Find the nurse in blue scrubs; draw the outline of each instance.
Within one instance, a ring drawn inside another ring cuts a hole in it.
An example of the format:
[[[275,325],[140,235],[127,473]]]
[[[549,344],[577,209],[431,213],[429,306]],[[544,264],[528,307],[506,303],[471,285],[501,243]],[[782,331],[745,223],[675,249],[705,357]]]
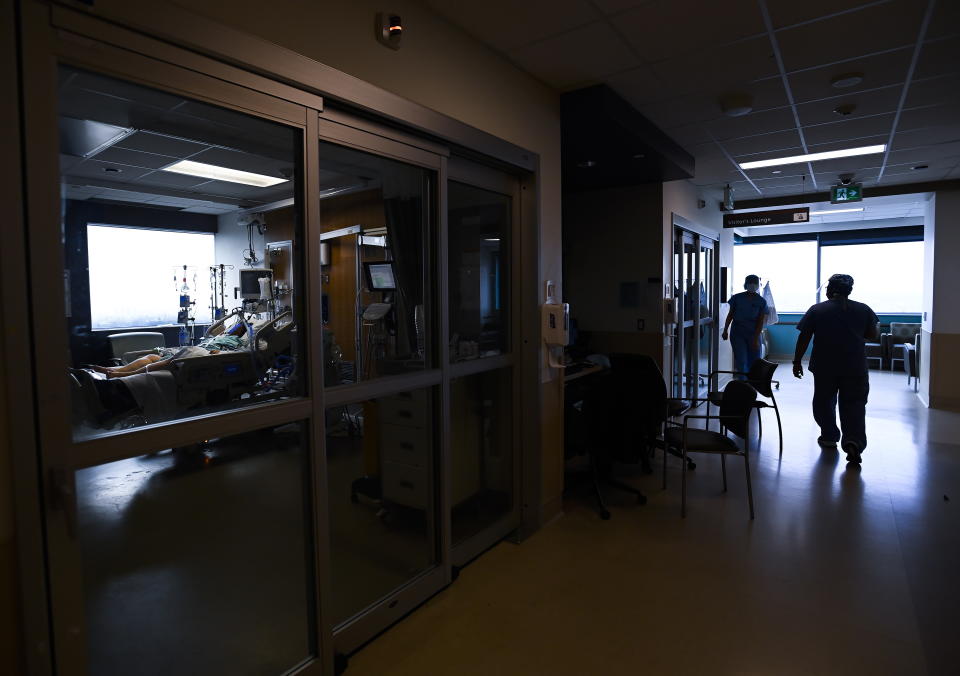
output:
[[[745,279],[744,292],[734,294],[729,301],[729,310],[722,336],[724,340],[730,340],[733,353],[736,371],[747,372],[754,361],[760,358],[760,337],[767,311],[767,303],[759,293],[760,279],[755,275],[748,275]]]

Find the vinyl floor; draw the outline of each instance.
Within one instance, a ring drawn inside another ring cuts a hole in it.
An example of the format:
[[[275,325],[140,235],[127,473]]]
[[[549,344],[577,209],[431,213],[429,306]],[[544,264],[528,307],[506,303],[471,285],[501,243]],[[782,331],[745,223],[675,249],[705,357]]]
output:
[[[960,414],[924,409],[901,373],[871,372],[872,395],[868,408],[869,443],[861,470],[847,466],[842,455],[816,446],[818,432],[810,413],[811,379],[794,380],[783,365],[779,396],[784,424],[784,452],[779,457],[773,411],[765,411],[763,443],[751,455],[757,516],[749,520],[741,461],[728,458],[729,491],[722,493],[719,459],[705,456],[688,476],[688,517],[679,518],[680,463],[671,457],[667,490],[661,489],[659,472],[649,477],[624,466],[622,476],[647,492],[649,503],[640,507],[629,494],[607,489],[613,519],[600,521],[589,491],[567,499],[563,516],[520,545],[503,542],[465,568],[456,582],[350,658],[348,676],[457,675],[779,674],[960,674],[960,586],[956,579],[960,569]]]

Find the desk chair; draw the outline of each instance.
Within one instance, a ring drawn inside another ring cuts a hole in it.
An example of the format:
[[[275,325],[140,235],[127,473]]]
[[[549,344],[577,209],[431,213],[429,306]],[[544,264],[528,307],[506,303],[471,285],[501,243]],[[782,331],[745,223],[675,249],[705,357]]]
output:
[[[775,412],[778,425],[779,437],[779,453],[782,458],[783,444],[782,425],[778,405],[773,392],[774,389],[779,389],[779,381],[773,380],[774,371],[778,368],[778,364],[764,359],[757,359],[751,366],[748,372],[722,371],[715,371],[710,374],[711,379],[716,374],[746,375],[746,380],[761,396],[770,399],[770,403],[756,398],[753,405],[758,411],[758,417],[759,433],[762,438],[762,417],[759,411],[764,408],[772,408]],[[719,405],[724,393],[718,392],[710,392],[707,399],[707,415],[710,415],[710,404]]]
[[[750,518],[754,519],[754,510],[749,463],[749,418],[757,398],[757,391],[750,385],[743,381],[734,380],[726,385],[719,403],[720,414],[716,416],[704,415],[684,415],[682,426],[671,427],[665,430],[664,440],[667,445],[680,450],[682,461],[686,461],[688,453],[694,452],[720,454],[724,493],[727,489],[725,459],[726,455],[743,456],[745,468]],[[721,428],[721,432],[690,427],[689,421],[703,419],[708,428],[710,420],[719,420]],[[682,484],[681,517],[686,517],[686,472],[681,470]],[[736,441],[727,435],[728,430],[744,442],[741,450]],[[664,454],[664,472],[666,472],[666,454]]]

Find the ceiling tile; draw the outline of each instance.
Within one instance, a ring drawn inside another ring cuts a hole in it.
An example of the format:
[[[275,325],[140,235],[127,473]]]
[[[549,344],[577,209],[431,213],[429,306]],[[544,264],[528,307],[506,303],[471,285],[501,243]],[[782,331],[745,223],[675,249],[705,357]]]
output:
[[[144,131],[138,131],[117,143],[114,147],[134,150],[176,157],[184,158],[201,151],[209,147],[202,144]]]
[[[857,141],[856,145],[872,145],[858,142],[861,139],[874,136],[889,135],[896,114],[892,113],[805,126],[804,133],[808,144],[823,144],[836,143],[842,146],[847,141]],[[817,152],[826,151],[832,148],[817,148]]]
[[[844,63],[789,73],[789,79],[795,100],[799,103],[839,96],[843,97],[853,95],[862,90],[872,90],[893,85],[901,86],[906,76],[912,53],[910,49],[902,49],[893,52],[855,59]],[[832,79],[840,75],[854,72],[863,74],[864,80],[861,84],[854,87],[842,89],[834,88],[831,84]]]
[[[926,42],[922,48],[914,75],[915,79],[919,79],[957,72],[960,68],[960,36],[956,35],[957,26],[955,25],[950,28],[953,36]]]
[[[922,3],[911,1],[899,1],[870,6],[853,14],[840,16],[782,31],[777,33],[786,69],[790,71],[851,58],[903,45],[911,45],[916,42],[924,8]]]
[[[640,63],[623,41],[606,23],[597,22],[512,52],[511,57],[515,62],[536,77],[560,90],[599,82],[609,75],[638,67]]]
[[[960,157],[960,139],[951,143],[944,143],[913,148],[899,148],[895,143],[889,155],[888,164],[921,163],[935,166],[936,159]]]
[[[723,142],[724,148],[737,159],[743,161],[749,161],[754,154],[773,153],[783,155],[794,155],[803,153],[799,135],[795,129],[741,139],[728,140]]]
[[[682,30],[682,44],[702,48],[726,43],[763,33],[764,29],[761,14],[754,0],[727,0],[723,3],[694,0],[657,0],[634,10],[618,15],[616,19],[617,26],[642,58],[647,62],[657,62],[678,51],[678,30]]]
[[[615,14],[631,9],[656,2],[656,0],[593,0],[593,4],[597,6],[604,14]]]
[[[779,2],[774,0],[767,3],[774,28],[779,29],[799,23],[815,20],[832,15],[845,10],[849,10],[864,6],[866,0],[806,0],[802,2]],[[846,13],[847,21],[856,22],[860,20],[859,16],[862,10]]]
[[[842,98],[806,103],[798,106],[798,112],[802,125],[808,125],[840,121],[851,121],[862,117],[884,113],[895,112],[899,103],[901,92],[901,87],[892,87],[868,92],[852,93]],[[839,106],[852,105],[856,107],[850,115],[842,116],[835,111]]]
[[[912,109],[906,109],[902,112],[898,129],[905,130],[941,125],[951,127],[955,130],[954,137],[960,134],[960,102],[929,106]]]
[[[503,51],[516,49],[585,24],[597,18],[596,11],[584,0],[525,0],[519,3],[512,0],[485,0],[481,2],[447,2],[440,0],[427,0],[427,4],[435,11],[488,45]]]
[[[654,71],[663,83],[665,94],[669,98],[706,91],[720,92],[730,88],[742,87],[744,83],[752,82],[777,75],[778,71],[768,40],[764,37],[701,51],[687,52],[654,65]]]
[[[103,162],[96,159],[90,159],[73,166],[68,173],[72,176],[79,176],[109,180],[120,180],[125,181],[134,180],[145,175],[149,170],[143,168],[108,162]]]
[[[758,82],[727,86],[711,86],[697,93],[667,100],[644,104],[638,107],[641,112],[666,131],[679,126],[725,118],[720,101],[722,96],[729,93],[741,93],[749,95],[752,99],[754,111],[759,113],[787,106],[787,100],[783,86],[779,79],[772,79]]]
[[[709,134],[701,124],[694,124],[672,129],[666,132],[674,141],[683,147],[692,154],[696,155],[700,146],[709,145],[713,147],[714,143]]]
[[[788,109],[778,109],[773,111],[759,112],[733,118],[727,117],[714,120],[706,125],[718,140],[723,141],[736,138],[753,137],[758,135],[795,129],[795,124],[792,112]]]
[[[643,105],[663,98],[663,85],[648,66],[642,66],[637,68],[614,74],[606,78],[607,83],[625,99],[638,109]]]
[[[928,37],[933,38],[949,34],[955,34],[960,23],[960,4],[954,0],[940,0],[935,6],[928,30]]]
[[[168,156],[142,152],[119,147],[113,146],[97,154],[95,159],[105,162],[112,162],[151,169],[159,169],[176,162],[178,158]]]
[[[910,108],[934,104],[953,103],[960,103],[960,73],[954,73],[935,78],[930,78],[919,81],[913,81],[909,87],[905,107]]]

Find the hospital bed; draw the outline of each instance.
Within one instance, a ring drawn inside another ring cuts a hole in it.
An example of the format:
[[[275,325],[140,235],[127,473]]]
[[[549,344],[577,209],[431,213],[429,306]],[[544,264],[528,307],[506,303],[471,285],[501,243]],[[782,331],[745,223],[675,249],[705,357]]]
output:
[[[87,420],[88,424],[111,427],[120,418],[141,414],[147,424],[178,416],[191,409],[222,406],[241,398],[267,399],[283,396],[285,382],[292,373],[292,357],[287,356],[291,347],[291,337],[296,325],[290,310],[268,321],[248,323],[239,310],[229,314],[208,328],[203,337],[213,337],[221,334],[238,321],[243,321],[247,326],[246,348],[172,360],[169,369],[115,379],[111,382],[125,384],[140,411],[114,412],[109,416],[94,416],[98,421]],[[156,354],[156,350],[140,350],[123,354],[122,361],[126,364],[146,354]],[[81,387],[98,385],[89,381],[79,383]]]

